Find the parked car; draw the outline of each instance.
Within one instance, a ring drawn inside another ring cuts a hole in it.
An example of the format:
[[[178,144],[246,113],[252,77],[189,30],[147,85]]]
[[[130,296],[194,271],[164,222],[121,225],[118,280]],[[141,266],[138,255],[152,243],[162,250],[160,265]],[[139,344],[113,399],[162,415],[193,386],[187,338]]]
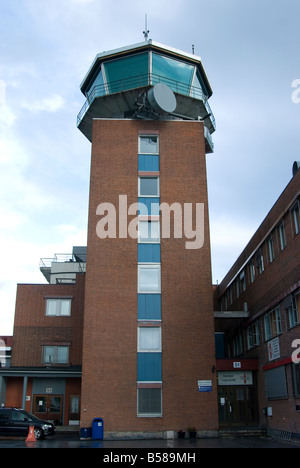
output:
[[[0,435],[7,436],[27,436],[29,431],[29,426],[34,426],[34,433],[36,439],[41,439],[47,436],[55,435],[56,429],[54,424],[50,422],[42,420],[38,418],[32,414],[20,409],[12,408],[0,408]]]

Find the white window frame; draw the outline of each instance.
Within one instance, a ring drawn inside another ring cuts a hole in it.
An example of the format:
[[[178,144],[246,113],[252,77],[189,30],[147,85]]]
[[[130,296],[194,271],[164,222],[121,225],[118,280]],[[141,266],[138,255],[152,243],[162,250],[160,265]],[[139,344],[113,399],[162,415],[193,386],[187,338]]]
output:
[[[279,232],[280,248],[282,252],[286,247],[287,245],[286,233],[285,228],[285,224],[284,220],[282,220],[278,227]]]
[[[139,149],[138,147],[139,154],[151,154],[151,155],[155,154],[159,154],[159,136],[156,134],[148,134],[150,135],[145,134],[143,135],[139,135]],[[144,138],[157,138],[157,145],[156,152],[142,152],[142,148],[141,141]]]
[[[137,391],[137,416],[140,417],[161,417],[163,416],[162,405],[162,388],[150,388],[152,387],[146,388],[138,388]],[[160,390],[160,411],[158,412],[148,413],[144,413],[139,411],[139,392],[142,390]]]
[[[160,197],[160,181],[159,177],[155,176],[142,176],[138,177],[138,196],[141,197],[148,198],[146,197],[152,198],[156,197]],[[149,195],[145,195],[141,193],[141,179],[155,179],[157,182],[157,193],[155,194]]]
[[[161,328],[160,326],[154,327],[149,327],[151,326],[147,327],[138,327],[138,341],[137,339],[138,345],[138,352],[145,353],[160,353],[162,350]],[[155,331],[158,335],[158,345],[159,346],[150,348],[151,347],[142,347],[142,343],[143,339],[142,334],[147,331]]]
[[[281,334],[282,333],[282,329],[281,312],[280,307],[278,306],[264,316],[264,320],[265,340],[267,341]]]
[[[44,345],[43,347],[43,351],[42,360],[43,364],[56,364],[54,365],[61,364],[68,364],[69,362],[69,346],[64,345],[58,346],[60,345],[51,346],[53,345]],[[64,361],[60,361],[58,360],[59,350],[61,348],[65,348],[63,349],[67,351],[67,359]],[[50,359],[50,361],[46,359],[47,354],[46,351],[47,348],[51,348],[53,351],[53,353],[54,357],[52,362]]]
[[[147,294],[160,294],[161,292],[161,264],[155,263],[142,263],[138,264],[138,293]],[[141,271],[148,269],[156,269],[158,272],[158,286],[157,290],[143,290],[140,285],[141,275]]]
[[[275,257],[274,242],[273,235],[271,235],[268,239],[267,243],[268,247],[269,261],[271,263],[274,261]]]
[[[47,298],[46,301],[46,316],[53,317],[60,317],[58,316],[66,317],[71,316],[71,305],[72,299],[70,298]],[[69,306],[66,314],[62,306],[63,302],[65,305],[67,302]],[[53,309],[55,309],[55,312],[51,311],[51,305],[53,305]]]

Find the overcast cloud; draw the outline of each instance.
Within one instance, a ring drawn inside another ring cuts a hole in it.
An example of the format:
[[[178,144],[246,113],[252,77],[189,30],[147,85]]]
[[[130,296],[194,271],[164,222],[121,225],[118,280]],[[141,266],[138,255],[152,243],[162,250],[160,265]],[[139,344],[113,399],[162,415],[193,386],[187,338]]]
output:
[[[0,0],[0,238],[2,267],[0,274],[0,335],[12,334],[16,283],[45,282],[39,268],[39,257],[52,257],[54,253],[69,253],[74,245],[86,245],[90,155],[90,144],[76,127],[76,117],[85,101],[78,87],[97,53],[143,41],[144,15],[148,13],[148,27],[153,40],[191,53],[193,43],[196,55],[201,56],[214,93],[210,101],[217,123],[217,130],[213,136],[215,153],[207,156],[213,271],[213,281],[221,280],[289,181],[293,160],[300,160],[300,104],[292,103],[293,81],[300,78],[300,2],[296,0],[275,1],[265,0],[154,0]]]

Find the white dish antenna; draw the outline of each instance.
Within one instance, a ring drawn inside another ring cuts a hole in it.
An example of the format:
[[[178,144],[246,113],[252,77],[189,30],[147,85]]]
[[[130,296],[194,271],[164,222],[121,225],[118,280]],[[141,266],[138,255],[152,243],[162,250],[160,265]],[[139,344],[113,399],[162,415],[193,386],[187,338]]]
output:
[[[173,113],[177,107],[177,103],[176,98],[173,92],[166,84],[162,83],[157,83],[148,93],[148,99],[149,103],[155,112],[162,113]]]

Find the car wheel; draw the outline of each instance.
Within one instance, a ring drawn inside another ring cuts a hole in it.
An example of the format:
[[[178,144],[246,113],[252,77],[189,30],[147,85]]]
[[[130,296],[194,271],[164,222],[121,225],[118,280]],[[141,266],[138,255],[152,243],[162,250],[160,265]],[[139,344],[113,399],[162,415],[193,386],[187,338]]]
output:
[[[35,427],[34,430],[34,434],[36,439],[38,440],[43,438],[43,432],[41,428]]]

